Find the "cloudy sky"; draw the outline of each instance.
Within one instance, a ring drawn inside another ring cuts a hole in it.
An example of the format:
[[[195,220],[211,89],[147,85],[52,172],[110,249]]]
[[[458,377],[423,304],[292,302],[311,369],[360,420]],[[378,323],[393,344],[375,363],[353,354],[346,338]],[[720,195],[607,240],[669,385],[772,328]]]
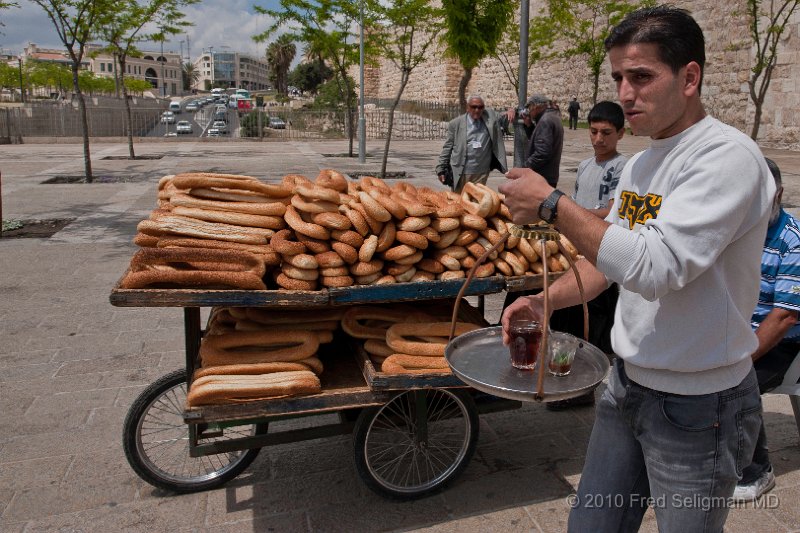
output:
[[[237,51],[263,56],[267,43],[259,44],[252,41],[252,36],[262,32],[269,26],[270,21],[267,16],[256,14],[252,8],[253,4],[269,8],[277,8],[279,0],[202,0],[201,2],[186,8],[186,19],[194,23],[184,34],[165,44],[165,51],[181,52],[181,41],[183,41],[183,54],[187,54],[187,39],[192,60],[213,45],[214,52],[227,51]],[[27,0],[17,0],[21,7],[0,11],[0,19],[6,27],[0,29],[0,52],[5,53],[19,53],[31,42],[41,47],[63,48],[52,24],[40,7]],[[154,43],[149,48],[154,51],[158,50],[158,45]],[[148,50],[148,45],[144,42],[141,49]]]

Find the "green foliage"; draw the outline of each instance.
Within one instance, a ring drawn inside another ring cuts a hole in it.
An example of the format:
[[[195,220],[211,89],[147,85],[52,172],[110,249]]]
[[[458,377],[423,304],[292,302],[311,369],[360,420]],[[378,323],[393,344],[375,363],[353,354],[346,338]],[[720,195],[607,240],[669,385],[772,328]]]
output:
[[[638,0],[631,2],[620,0],[548,0],[549,14],[547,19],[556,35],[560,35],[566,47],[561,53],[562,57],[585,56],[593,82],[593,92],[592,103],[596,103],[600,73],[607,54],[603,43],[613,27],[617,24],[629,13],[640,8],[656,5],[654,0]]]
[[[0,88],[14,89],[13,88],[19,89],[19,72],[17,67],[14,67],[4,62],[0,62]]]
[[[320,86],[316,97],[313,104],[313,108],[325,109],[338,108],[346,105],[346,100],[342,98],[341,87],[344,85],[338,76]],[[356,100],[356,96],[354,88],[355,83],[352,77],[349,81],[350,91],[350,100]]]
[[[442,6],[444,11],[446,29],[442,36],[442,40],[446,46],[446,56],[458,59],[464,69],[472,69],[478,66],[481,60],[493,54],[501,40],[504,32],[513,21],[514,0],[442,0]]]
[[[14,230],[22,228],[24,224],[21,221],[13,219],[2,219],[2,231],[5,232]]]
[[[311,61],[298,64],[288,75],[288,84],[296,87],[304,92],[316,94],[318,87],[323,83],[331,79],[334,73],[322,60],[316,59]]]
[[[296,46],[291,35],[285,34],[279,36],[276,40],[269,44],[266,50],[266,55],[267,61],[270,66],[270,79],[274,84],[276,89],[279,93],[286,94],[288,91],[288,75],[291,64],[296,54]]]
[[[200,73],[192,62],[184,62],[181,69],[183,88],[185,90],[189,90],[197,83],[199,79]]]
[[[124,83],[127,92],[140,95],[147,91],[152,90],[152,85],[149,81],[140,79],[130,78],[125,78]]]
[[[259,137],[258,123],[259,115],[261,116],[261,123],[262,127],[267,125],[268,118],[266,114],[260,111],[253,111],[243,116],[240,120],[240,135],[243,137]]]

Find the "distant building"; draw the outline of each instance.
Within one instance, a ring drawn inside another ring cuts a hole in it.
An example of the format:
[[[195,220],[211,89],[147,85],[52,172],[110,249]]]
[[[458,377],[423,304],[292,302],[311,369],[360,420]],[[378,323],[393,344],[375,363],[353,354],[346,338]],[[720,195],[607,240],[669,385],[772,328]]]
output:
[[[125,77],[149,81],[158,96],[162,94],[160,90],[163,86],[163,96],[184,95],[181,72],[181,61],[180,54],[172,52],[164,52],[163,57],[159,52],[143,51],[143,56],[138,58],[128,57],[126,61],[126,68]],[[86,49],[81,65],[82,69],[92,71],[96,76],[113,77],[119,68],[113,55],[102,52],[96,53],[102,46],[89,44]],[[72,62],[65,49],[47,49],[39,48],[35,43],[29,43],[24,52],[23,60],[29,59],[56,63],[71,66]]]
[[[216,87],[225,88],[241,88],[251,91],[268,90],[271,86],[268,78],[269,72],[269,66],[266,60],[253,55],[236,52],[216,52],[212,51],[203,53],[194,63],[195,68],[199,76],[194,88],[206,91]]]

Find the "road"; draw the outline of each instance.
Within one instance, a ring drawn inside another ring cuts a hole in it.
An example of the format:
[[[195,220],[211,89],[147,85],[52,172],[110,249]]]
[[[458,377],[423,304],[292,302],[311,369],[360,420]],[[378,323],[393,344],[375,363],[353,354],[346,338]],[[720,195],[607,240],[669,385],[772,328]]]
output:
[[[186,105],[196,99],[191,97],[182,100],[182,112],[175,115],[175,123],[171,124],[166,124],[160,122],[147,133],[146,137],[154,137],[175,136],[183,138],[195,138],[207,136],[207,131],[213,121],[212,119],[215,113],[216,104],[209,104],[202,107],[197,111],[188,113],[185,109]],[[235,110],[228,108],[226,112],[228,127],[228,133],[221,134],[219,138],[239,138],[239,121],[238,114]],[[176,123],[182,120],[190,121],[192,128],[192,134],[177,134],[176,129]]]

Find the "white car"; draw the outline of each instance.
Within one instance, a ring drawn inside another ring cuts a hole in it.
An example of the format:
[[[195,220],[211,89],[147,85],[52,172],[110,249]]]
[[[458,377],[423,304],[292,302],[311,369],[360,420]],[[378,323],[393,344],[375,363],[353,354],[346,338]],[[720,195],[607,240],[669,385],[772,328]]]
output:
[[[227,133],[227,126],[226,122],[220,120],[216,120],[212,123],[211,127],[212,129],[216,129],[221,133]]]
[[[216,128],[211,127],[213,128],[208,129],[207,134],[208,137],[219,137],[220,135],[220,131]]]
[[[177,122],[176,129],[177,134],[186,133],[192,134],[192,127],[191,123],[185,120]]]
[[[168,124],[174,124],[176,120],[175,121],[175,116],[173,112],[169,111],[165,111],[161,116],[161,123]]]
[[[186,104],[185,109],[188,112],[193,112],[198,110],[199,108],[199,104],[195,101],[189,102],[191,103]]]

